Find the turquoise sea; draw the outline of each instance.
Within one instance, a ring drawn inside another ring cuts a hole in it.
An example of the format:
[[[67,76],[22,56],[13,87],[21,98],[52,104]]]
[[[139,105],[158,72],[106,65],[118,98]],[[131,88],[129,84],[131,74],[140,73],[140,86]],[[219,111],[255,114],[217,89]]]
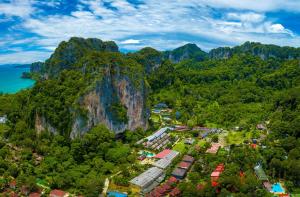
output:
[[[0,92],[3,93],[11,93],[9,94],[15,93],[23,89],[32,87],[35,82],[34,80],[26,79],[21,78],[23,72],[29,71],[29,65],[13,65],[9,64],[11,65],[0,65]]]

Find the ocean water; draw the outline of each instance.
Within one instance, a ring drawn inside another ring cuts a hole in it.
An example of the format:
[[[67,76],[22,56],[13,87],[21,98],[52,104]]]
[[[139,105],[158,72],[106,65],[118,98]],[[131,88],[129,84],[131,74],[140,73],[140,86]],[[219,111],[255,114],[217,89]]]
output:
[[[21,78],[23,72],[29,71],[29,65],[25,65],[21,67],[20,66],[22,65],[0,65],[0,92],[12,94],[17,92],[23,89],[32,87],[34,85],[35,81],[30,79],[25,79]]]

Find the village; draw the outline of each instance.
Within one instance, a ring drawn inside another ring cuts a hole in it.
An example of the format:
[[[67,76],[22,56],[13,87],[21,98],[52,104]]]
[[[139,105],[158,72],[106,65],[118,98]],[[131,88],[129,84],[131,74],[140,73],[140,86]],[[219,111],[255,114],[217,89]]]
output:
[[[102,196],[117,197],[137,196],[154,197],[170,196],[171,197],[181,196],[181,191],[178,185],[183,182],[195,182],[195,180],[190,180],[191,171],[195,171],[196,165],[206,165],[203,161],[204,157],[211,155],[217,157],[229,157],[231,146],[248,146],[254,150],[267,148],[268,147],[260,142],[268,135],[267,123],[263,123],[256,125],[253,132],[244,132],[238,126],[229,131],[221,128],[211,128],[200,126],[196,126],[192,128],[182,124],[177,120],[171,117],[172,111],[165,103],[160,103],[152,108],[150,119],[159,129],[144,138],[137,141],[133,152],[137,153],[136,164],[143,167],[137,170],[132,170],[126,180],[125,184],[119,184],[120,172],[106,178],[102,194]],[[283,180],[271,181],[264,171],[263,165],[258,163],[253,169],[253,172],[264,188],[274,196],[289,196],[288,192],[285,187]],[[199,180],[196,180],[199,191],[208,184],[214,188],[217,194],[222,189],[218,181],[220,177],[226,168],[227,162],[214,163],[210,163],[211,171]],[[50,197],[59,197],[76,196],[72,194],[58,189],[51,190],[46,181],[37,179],[36,184],[40,189],[40,193],[30,193],[24,188],[20,190],[25,196],[34,197],[38,197],[48,193]],[[16,189],[16,181],[11,179],[8,185],[9,189],[13,191]],[[242,169],[238,172],[242,180],[245,175]],[[1,117],[2,124],[6,122],[6,117]],[[36,159],[38,163],[41,158],[37,154]],[[179,114],[175,113],[175,116]]]
[[[206,155],[223,156],[229,156],[231,146],[248,146],[255,151],[259,149],[265,149],[268,147],[261,143],[268,133],[267,122],[255,125],[253,132],[243,132],[241,128],[237,126],[229,131],[221,128],[210,128],[198,126],[191,128],[179,122],[171,117],[172,109],[169,109],[167,105],[163,103],[159,103],[152,109],[151,118],[154,124],[160,125],[159,129],[150,135],[136,142],[139,149],[140,156],[136,159],[139,164],[149,166],[146,170],[129,180],[128,187],[119,187],[113,184],[108,188],[107,196],[114,196],[118,197],[135,196],[157,197],[168,196],[172,197],[181,196],[181,190],[177,187],[180,182],[191,182],[188,175],[192,170],[197,162],[199,164]],[[264,171],[262,164],[258,163],[252,170],[257,179],[265,190],[274,196],[290,196],[284,185],[284,181],[271,181]],[[211,172],[197,182],[197,189],[201,190],[205,185],[209,184],[215,189],[217,194],[222,189],[218,182],[219,179],[226,167],[226,163],[215,163]],[[242,180],[246,174],[241,170],[238,172]],[[175,116],[179,114],[176,111]]]

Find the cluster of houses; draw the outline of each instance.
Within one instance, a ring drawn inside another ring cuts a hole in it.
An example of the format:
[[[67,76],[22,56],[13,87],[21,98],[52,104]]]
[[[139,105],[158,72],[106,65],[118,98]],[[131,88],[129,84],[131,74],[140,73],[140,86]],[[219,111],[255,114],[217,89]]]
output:
[[[173,130],[172,129],[171,127],[165,127],[160,129],[151,135],[145,138],[145,139],[140,140],[135,144],[142,144],[145,148],[153,150],[160,150],[166,148],[167,146],[170,142],[170,134],[166,132],[169,130]]]
[[[39,186],[39,190],[35,192],[30,192],[30,190],[25,186],[18,187],[16,179],[13,179],[7,183],[7,187],[2,194],[1,192],[0,195],[1,196],[19,197],[23,196],[34,197],[38,197],[45,196],[47,195],[45,194],[49,192],[49,197],[67,197],[71,196],[78,197],[83,197],[81,196],[76,196],[67,192],[60,190],[56,189],[49,191],[50,189],[51,188],[47,188],[45,191],[42,185],[41,187],[38,183],[37,185]],[[4,182],[4,179],[0,177],[0,181]]]
[[[179,195],[180,195],[181,192],[176,186],[179,181],[174,177],[170,177],[165,183],[157,187],[152,191],[145,196],[148,197],[161,197],[166,196],[175,197]]]
[[[184,179],[188,171],[191,167],[195,160],[194,158],[188,155],[184,155],[183,159],[182,160],[173,171],[171,175],[178,179],[182,180],[183,179]]]
[[[170,166],[170,165],[175,158],[179,155],[179,152],[173,150],[167,149],[166,149],[161,152],[157,154],[154,158],[159,159],[151,165],[153,165],[153,166],[138,176],[129,181],[131,185],[131,187],[143,194],[149,193],[151,191],[156,187],[164,180],[165,176],[165,169]]]
[[[214,128],[199,127],[196,127],[192,129],[195,130],[199,130],[200,132],[200,137],[202,138],[206,138],[208,135],[213,134],[219,134],[224,131],[222,130],[224,129]]]

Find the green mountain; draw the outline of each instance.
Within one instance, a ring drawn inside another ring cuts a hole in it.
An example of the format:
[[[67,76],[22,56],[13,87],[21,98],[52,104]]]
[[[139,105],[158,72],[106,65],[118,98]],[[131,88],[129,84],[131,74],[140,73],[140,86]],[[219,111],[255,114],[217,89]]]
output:
[[[195,44],[193,44],[189,43],[189,44],[184,45],[173,50],[164,52],[164,58],[169,60],[174,63],[177,63],[183,60],[188,59],[192,59],[196,61],[202,61],[206,59],[207,59],[207,53],[203,51]]]
[[[38,132],[45,130],[49,130],[57,134],[57,132],[74,137],[82,134],[89,130],[94,126],[101,123],[117,133],[121,132],[127,129],[133,130],[139,127],[143,128],[147,128],[146,106],[146,90],[144,78],[144,68],[134,59],[119,53],[117,45],[113,42],[104,42],[98,39],[71,38],[68,42],[61,42],[57,48],[51,56],[45,63],[36,63],[32,64],[32,71],[39,74],[43,77],[31,91],[32,103],[34,110],[29,118],[35,120],[33,124]]]
[[[267,45],[255,42],[245,42],[244,44],[240,46],[236,46],[232,48],[228,47],[222,47],[214,49],[211,50],[208,55],[210,58],[221,59],[227,59],[231,57],[235,54],[249,54],[260,57],[264,60],[268,59],[269,58],[277,58],[286,60],[291,59],[299,59],[300,57],[300,48],[288,47],[282,47],[274,45]]]

